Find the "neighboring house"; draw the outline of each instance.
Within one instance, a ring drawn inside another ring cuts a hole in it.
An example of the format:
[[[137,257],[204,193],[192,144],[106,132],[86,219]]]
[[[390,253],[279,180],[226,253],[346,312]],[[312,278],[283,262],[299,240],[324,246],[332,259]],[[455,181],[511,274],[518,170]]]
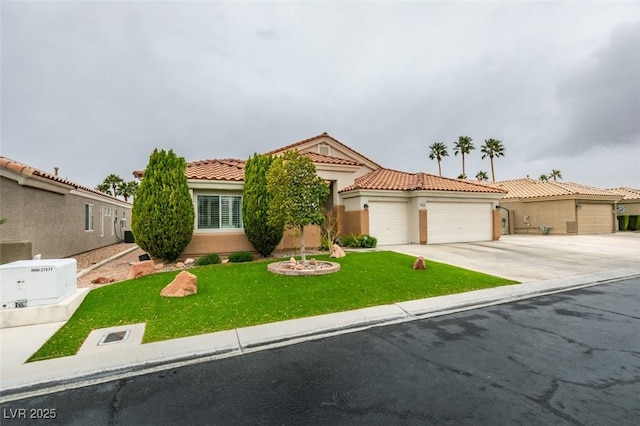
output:
[[[0,264],[16,260],[29,259],[38,254],[45,258],[63,258],[119,242],[123,236],[123,230],[130,221],[131,215],[131,204],[58,176],[57,169],[53,174],[42,171],[0,155],[0,218],[7,220],[0,227]]]
[[[330,186],[330,194],[325,204],[326,209],[335,213],[343,233],[369,234],[377,238],[380,245],[416,243],[421,244],[473,241],[487,241],[499,238],[499,214],[495,209],[505,191],[484,185],[434,176],[424,173],[409,173],[386,169],[375,162],[323,132],[323,134],[265,153],[269,155],[280,155],[288,150],[295,149],[312,160],[318,173]],[[243,232],[241,211],[244,174],[244,161],[235,159],[214,159],[188,163],[186,173],[196,212],[194,236],[181,257],[200,256],[207,253],[226,253],[242,250],[254,250]],[[288,231],[277,249],[290,250],[299,247],[299,239],[294,231]],[[319,227],[309,227],[309,232],[305,231],[307,247],[317,247],[321,244]],[[134,176],[140,177],[142,172],[134,172]]]
[[[616,214],[618,221],[617,230],[633,230],[629,226],[632,216],[636,216],[635,221],[635,229],[637,230],[640,225],[637,215],[640,216],[640,189],[636,189],[627,187],[621,187],[610,190],[622,195],[623,199],[618,202],[616,208]]]
[[[621,216],[625,216],[640,215],[640,189],[636,189],[627,187],[621,187],[619,188],[609,189],[612,191],[622,195],[624,197],[617,204],[617,210],[616,208],[617,215]]]
[[[492,183],[490,185],[508,192],[500,203],[503,221],[510,234],[548,233],[553,234],[588,234],[611,233],[616,232],[615,204],[623,198],[621,194],[610,190],[595,188],[575,183],[543,181],[526,178]],[[546,232],[542,231],[543,226]]]

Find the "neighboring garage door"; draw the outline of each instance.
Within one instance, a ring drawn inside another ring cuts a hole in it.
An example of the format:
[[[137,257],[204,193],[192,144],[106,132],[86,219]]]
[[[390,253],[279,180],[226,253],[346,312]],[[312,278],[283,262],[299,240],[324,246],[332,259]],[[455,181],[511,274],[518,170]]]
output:
[[[578,210],[578,234],[585,234],[611,233],[613,228],[613,206],[605,204],[589,204],[583,203],[581,207]]]
[[[378,245],[408,244],[409,240],[408,224],[409,218],[409,206],[408,202],[369,202],[369,221],[370,235],[378,239]]]
[[[427,204],[427,244],[480,241],[490,241],[493,237],[493,232],[492,203],[466,203],[444,202],[431,202]]]

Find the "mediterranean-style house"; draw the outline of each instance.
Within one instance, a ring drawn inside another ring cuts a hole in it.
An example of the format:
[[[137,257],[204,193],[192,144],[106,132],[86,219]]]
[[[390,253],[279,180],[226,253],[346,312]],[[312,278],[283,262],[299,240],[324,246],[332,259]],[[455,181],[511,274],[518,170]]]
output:
[[[486,241],[498,239],[500,235],[499,213],[496,208],[504,194],[503,190],[485,185],[440,177],[424,173],[410,173],[387,169],[329,135],[324,133],[265,153],[269,155],[280,155],[289,150],[296,150],[311,159],[319,176],[330,185],[330,194],[325,204],[326,209],[334,214],[339,222],[342,233],[368,234],[378,238],[378,245],[409,244],[429,244],[472,241]],[[213,159],[187,163],[186,174],[196,213],[193,238],[180,257],[197,257],[209,253],[223,254],[241,250],[254,251],[243,231],[241,212],[245,161],[236,159]],[[291,231],[287,231],[277,250],[290,250],[299,246],[299,238]],[[305,231],[306,246],[320,247],[320,229],[314,226]],[[134,176],[140,177],[143,172],[134,172]]]
[[[35,255],[40,254],[42,258],[62,258],[116,243],[121,241],[124,229],[131,216],[131,204],[58,176],[58,171],[49,173],[0,155],[0,218],[6,221],[0,227],[0,263],[30,259]]]
[[[611,233],[616,232],[616,205],[623,197],[618,191],[596,188],[576,183],[535,180],[528,178],[509,180],[491,183],[493,187],[505,190],[507,193],[500,203],[501,213],[505,231],[511,234],[545,233],[554,234],[588,234]]]

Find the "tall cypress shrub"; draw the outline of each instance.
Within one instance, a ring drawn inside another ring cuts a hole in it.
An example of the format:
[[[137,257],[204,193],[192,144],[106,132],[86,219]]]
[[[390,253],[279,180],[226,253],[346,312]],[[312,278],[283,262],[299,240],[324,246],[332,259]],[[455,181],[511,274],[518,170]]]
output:
[[[152,256],[171,262],[176,260],[191,240],[194,228],[194,210],[185,175],[186,165],[184,158],[176,156],[172,150],[168,151],[154,149],[133,202],[131,227],[137,245]]]
[[[243,199],[243,206],[242,210],[244,231],[248,239],[261,256],[266,257],[271,255],[282,238],[284,231],[284,223],[270,224],[268,218],[269,204],[272,198],[267,190],[267,174],[273,162],[273,157],[259,154],[254,154],[245,164]]]

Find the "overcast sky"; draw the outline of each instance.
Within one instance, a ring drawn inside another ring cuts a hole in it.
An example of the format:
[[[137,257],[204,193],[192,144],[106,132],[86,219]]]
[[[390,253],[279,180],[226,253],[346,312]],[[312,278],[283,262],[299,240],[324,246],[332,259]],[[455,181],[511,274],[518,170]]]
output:
[[[82,1],[1,1],[1,153],[10,158],[50,172],[58,165],[62,176],[93,188],[112,172],[133,181],[132,171],[144,168],[154,148],[171,149],[188,161],[215,158],[246,158],[254,152],[264,152],[326,132],[387,168],[438,174],[437,162],[428,159],[428,145],[441,141],[448,145],[450,156],[443,161],[443,175],[456,178],[461,172],[461,158],[453,155],[453,143],[463,134],[471,137],[477,149],[467,157],[467,174],[472,178],[480,169],[490,173],[489,160],[481,160],[480,147],[487,137],[502,140],[506,156],[495,160],[496,180],[533,177],[559,168],[565,180],[601,187],[640,186],[640,2],[352,2]]]

